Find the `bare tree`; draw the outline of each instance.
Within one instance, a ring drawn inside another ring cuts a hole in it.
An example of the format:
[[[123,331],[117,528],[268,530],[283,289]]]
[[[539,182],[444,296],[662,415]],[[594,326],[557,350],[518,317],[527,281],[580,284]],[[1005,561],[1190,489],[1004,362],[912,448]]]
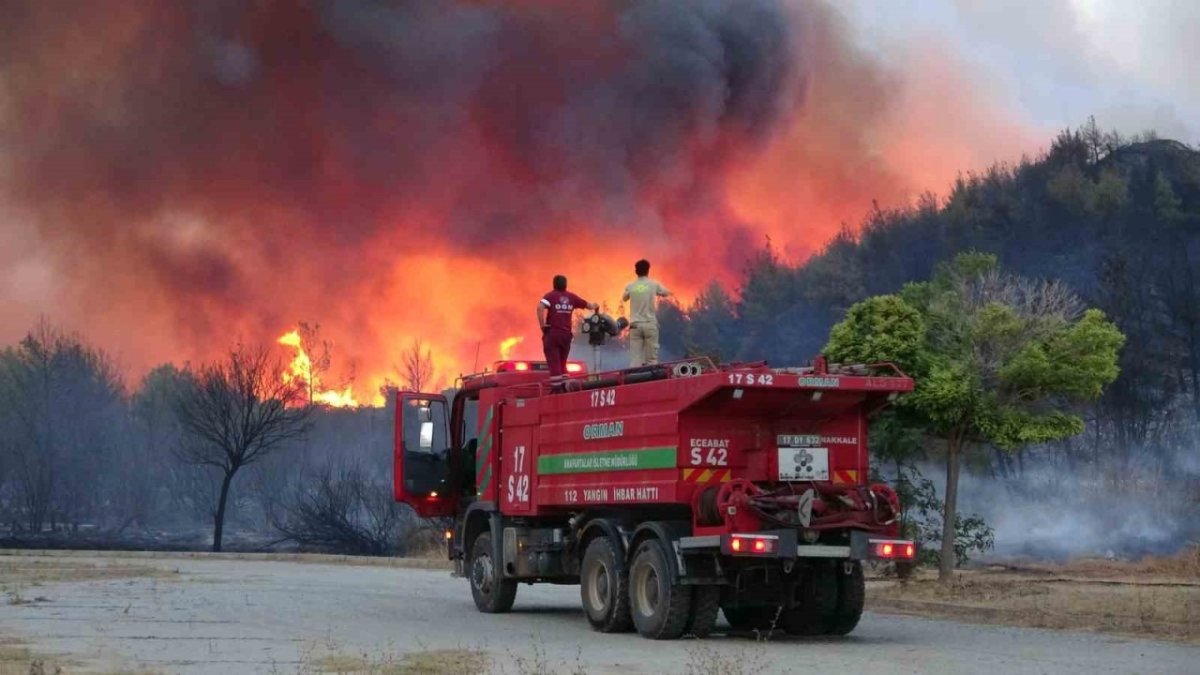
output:
[[[300,338],[300,347],[308,357],[310,362],[306,385],[307,391],[306,401],[312,402],[325,374],[331,369],[333,344],[330,340],[319,337],[320,324],[301,321],[298,325],[297,332]]]
[[[302,321],[297,324],[297,329],[281,337],[277,342],[297,350],[285,374],[286,379],[296,382],[302,390],[308,402],[316,402],[327,384],[323,380],[332,367],[333,341],[320,337],[320,324]],[[354,378],[352,373],[348,380],[340,388],[344,388],[352,384]]]
[[[339,469],[327,465],[310,476],[301,476],[291,500],[272,519],[274,525],[287,539],[326,550],[369,555],[384,555],[403,552],[404,536],[410,525],[407,511],[394,501],[385,485],[371,479],[367,472],[353,464]]]
[[[221,472],[221,484],[214,516],[213,551],[220,551],[230,485],[238,470],[278,450],[288,442],[306,433],[311,423],[311,408],[302,404],[304,399],[300,383],[283,381],[281,364],[271,358],[266,348],[246,348],[238,345],[225,360],[203,365],[196,374],[194,384],[178,398],[177,408],[180,424],[186,436],[181,452],[185,460],[199,466],[218,468]]]
[[[425,387],[431,386],[435,374],[431,350],[425,346],[421,339],[417,337],[401,355],[401,363],[394,367],[400,376],[402,387],[410,391],[420,392],[425,390]]]

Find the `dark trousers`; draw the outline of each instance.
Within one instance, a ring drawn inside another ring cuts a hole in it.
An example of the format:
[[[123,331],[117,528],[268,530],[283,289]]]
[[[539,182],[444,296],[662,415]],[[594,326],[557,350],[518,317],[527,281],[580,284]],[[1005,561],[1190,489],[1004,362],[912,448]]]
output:
[[[566,366],[572,342],[572,334],[568,332],[551,330],[543,334],[543,347],[545,358],[548,364],[551,377],[560,376],[566,374]]]

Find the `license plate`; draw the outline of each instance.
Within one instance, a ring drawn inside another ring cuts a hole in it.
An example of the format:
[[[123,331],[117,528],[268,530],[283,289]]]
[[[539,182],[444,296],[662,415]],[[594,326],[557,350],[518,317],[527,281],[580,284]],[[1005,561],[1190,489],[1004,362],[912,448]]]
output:
[[[802,448],[788,447],[778,449],[779,467],[779,481],[828,481],[829,477],[828,448]]]

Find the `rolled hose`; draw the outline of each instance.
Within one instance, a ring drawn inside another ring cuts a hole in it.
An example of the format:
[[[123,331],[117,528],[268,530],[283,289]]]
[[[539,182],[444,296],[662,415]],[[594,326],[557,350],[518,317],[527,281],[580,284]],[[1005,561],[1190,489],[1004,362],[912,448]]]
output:
[[[717,506],[717,496],[719,489],[717,486],[709,486],[702,491],[699,496],[697,502],[697,516],[699,524],[705,526],[718,526],[723,524],[723,517]]]
[[[719,486],[710,486],[701,491],[696,499],[697,519],[699,524],[706,526],[717,526],[725,524],[725,510],[736,499],[735,492],[744,497],[738,501],[744,506],[752,510],[756,516],[775,526],[790,528],[796,526],[794,522],[773,516],[766,507],[782,504],[774,498],[793,495],[779,493],[765,494],[746,481],[736,480]],[[844,520],[849,520],[854,512],[867,512],[876,525],[889,525],[899,517],[900,508],[898,495],[886,484],[872,484],[856,488],[851,494],[857,493],[863,508],[830,513],[820,517],[814,517],[814,525],[821,527],[834,527]]]
[[[685,362],[675,364],[672,368],[672,375],[677,378],[682,377],[692,377],[701,375],[703,371],[701,365],[695,362]]]

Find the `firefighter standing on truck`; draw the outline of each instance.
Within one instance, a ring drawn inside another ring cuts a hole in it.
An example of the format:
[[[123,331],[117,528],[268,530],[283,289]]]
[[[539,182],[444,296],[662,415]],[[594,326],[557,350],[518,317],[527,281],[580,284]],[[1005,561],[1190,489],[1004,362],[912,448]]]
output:
[[[671,292],[661,284],[649,277],[650,263],[643,258],[635,263],[635,272],[638,278],[627,285],[622,300],[629,302],[630,318],[629,346],[631,352],[630,367],[658,364],[659,360],[659,333],[656,312],[656,298],[670,296]]]
[[[553,277],[553,290],[545,294],[538,304],[537,315],[543,335],[542,339],[545,358],[552,378],[560,378],[565,375],[567,362],[573,337],[572,330],[572,321],[574,309],[588,309],[597,310],[599,305],[587,301],[567,290],[567,278],[561,274]]]

